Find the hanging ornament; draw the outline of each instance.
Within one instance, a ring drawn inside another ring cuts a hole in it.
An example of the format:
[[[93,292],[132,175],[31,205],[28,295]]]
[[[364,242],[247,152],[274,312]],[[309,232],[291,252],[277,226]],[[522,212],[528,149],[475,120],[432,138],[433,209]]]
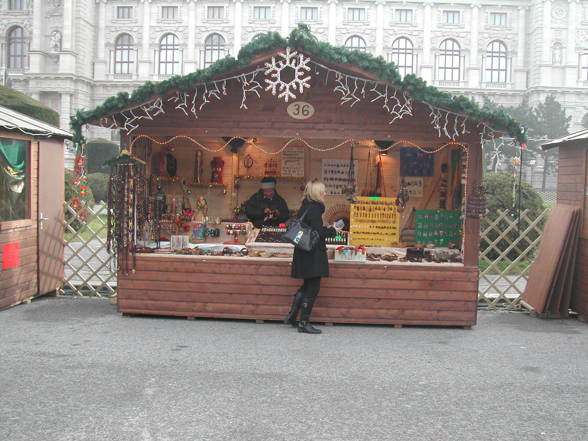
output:
[[[287,103],[290,98],[296,99],[296,95],[292,91],[304,92],[304,88],[311,88],[308,82],[312,78],[306,73],[311,70],[308,64],[311,60],[303,55],[286,48],[286,53],[281,53],[277,54],[284,59],[276,62],[275,56],[270,63],[265,63],[266,69],[264,73],[272,79],[264,79],[267,84],[266,91],[271,90],[272,95],[276,96],[276,88],[279,93],[278,98],[283,98]]]

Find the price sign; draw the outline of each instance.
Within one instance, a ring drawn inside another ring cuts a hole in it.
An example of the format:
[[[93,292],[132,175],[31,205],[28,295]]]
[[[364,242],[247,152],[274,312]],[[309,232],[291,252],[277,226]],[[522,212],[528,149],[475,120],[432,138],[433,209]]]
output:
[[[306,119],[312,117],[315,111],[313,106],[309,103],[301,101],[297,101],[290,104],[287,108],[287,112],[289,116],[295,119],[301,119],[299,120]]]

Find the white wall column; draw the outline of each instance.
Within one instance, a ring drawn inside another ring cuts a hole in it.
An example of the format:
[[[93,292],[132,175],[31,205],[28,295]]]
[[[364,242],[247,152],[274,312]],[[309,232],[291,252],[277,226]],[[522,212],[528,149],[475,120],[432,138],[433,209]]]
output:
[[[150,51],[151,35],[150,31],[151,13],[151,0],[142,0],[142,8],[143,16],[140,24],[142,27],[142,40],[141,49],[139,53],[138,68],[138,77],[141,79],[148,79],[155,69],[155,74],[157,71],[157,56],[154,58]]]
[[[73,44],[74,34],[74,16],[75,0],[63,0],[63,17],[62,40],[62,53],[59,59],[59,73],[73,73],[75,70],[75,56]]]
[[[98,10],[97,11],[97,34],[96,51],[97,57],[94,61],[94,80],[103,80],[106,78],[107,70],[107,59],[105,55],[106,46],[105,41],[106,10],[106,0],[96,0]]]
[[[425,3],[424,6],[423,29],[423,54],[420,69],[420,75],[424,80],[431,82],[434,77],[433,73],[434,65],[434,54],[432,53],[431,38],[432,18],[431,3]]]
[[[338,0],[329,0],[328,5],[329,3],[328,28],[328,42],[332,45],[336,45],[336,37],[337,15],[337,6]]]
[[[578,80],[577,66],[578,56],[576,49],[576,42],[575,40],[578,17],[581,17],[583,12],[581,8],[578,7],[578,0],[570,0],[569,2],[567,34],[566,45],[566,53],[564,59],[564,65],[566,66],[565,83],[567,86],[576,85]]]
[[[32,27],[33,31],[31,37],[29,57],[29,72],[34,73],[40,73],[43,69],[45,55],[40,51],[47,50],[47,47],[41,47],[42,42],[46,40],[42,38],[44,34],[40,31],[44,29],[42,17],[43,15],[43,0],[34,0],[32,5],[33,9],[33,20]]]
[[[69,124],[70,116],[72,113],[71,103],[72,101],[72,95],[68,93],[61,93],[61,102],[59,115],[60,119],[60,128],[67,130],[69,130]]]
[[[240,49],[242,44],[242,23],[243,19],[242,16],[242,12],[243,0],[234,0],[235,5],[234,20],[234,44],[232,57],[237,58]]]
[[[527,27],[527,22],[526,7],[518,7],[518,15],[517,46],[517,50],[514,69],[513,68],[514,76],[514,87],[517,89],[527,89],[527,67],[525,46]]]
[[[541,75],[539,84],[547,86],[551,85],[552,62],[551,57],[552,32],[551,25],[552,0],[544,0],[543,5],[542,34],[541,57],[541,65],[540,69]]]
[[[476,88],[480,87],[480,71],[481,67],[478,48],[479,44],[479,35],[480,19],[479,17],[480,5],[476,4],[471,5],[470,36],[470,53],[467,76],[468,87],[472,88]]]
[[[290,17],[289,8],[291,0],[281,0],[281,27],[280,32],[283,38],[289,36],[289,25]]]
[[[186,74],[194,71],[198,69],[197,63],[195,35],[196,27],[196,16],[197,0],[189,0],[188,7],[188,35],[187,46],[184,52],[183,61],[184,65],[184,69],[183,73]]]
[[[375,56],[383,55],[384,37],[384,4],[383,0],[378,0],[376,3],[376,39]]]

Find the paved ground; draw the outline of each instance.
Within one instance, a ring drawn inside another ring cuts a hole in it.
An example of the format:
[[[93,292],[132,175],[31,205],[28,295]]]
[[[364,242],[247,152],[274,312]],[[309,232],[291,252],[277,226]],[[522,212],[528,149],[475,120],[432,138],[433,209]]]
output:
[[[242,321],[121,317],[107,300],[57,298],[40,300],[0,312],[0,441],[53,441],[282,440],[539,441],[543,440],[586,441],[588,437],[588,325],[574,320],[543,321],[520,313],[480,312],[478,325],[472,330],[418,327],[401,329],[379,326],[326,326],[321,336],[297,334],[292,328],[276,323],[258,324]]]

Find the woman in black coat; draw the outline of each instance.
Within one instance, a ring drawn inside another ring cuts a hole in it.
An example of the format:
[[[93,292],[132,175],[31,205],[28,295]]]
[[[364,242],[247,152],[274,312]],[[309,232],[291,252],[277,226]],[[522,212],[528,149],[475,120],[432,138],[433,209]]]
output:
[[[304,279],[304,283],[295,295],[290,311],[284,321],[295,326],[298,312],[301,308],[300,320],[298,324],[298,331],[313,334],[318,334],[322,331],[311,326],[309,319],[315,301],[320,289],[320,283],[321,277],[329,277],[327,250],[324,238],[334,236],[338,231],[333,227],[323,227],[322,216],[325,210],[324,197],[326,193],[324,183],[315,180],[306,184],[302,205],[298,211],[298,216],[306,224],[319,233],[320,240],[309,253],[295,247],[294,251],[291,276],[295,278]]]

